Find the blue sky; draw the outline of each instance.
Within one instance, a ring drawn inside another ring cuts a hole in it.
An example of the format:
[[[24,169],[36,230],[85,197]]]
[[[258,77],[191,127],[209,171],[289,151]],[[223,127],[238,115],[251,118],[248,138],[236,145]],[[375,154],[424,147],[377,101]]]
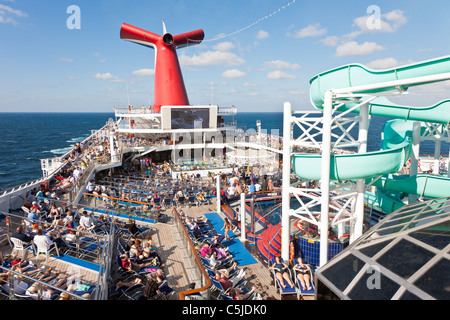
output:
[[[113,107],[126,107],[129,103],[135,106],[150,105],[153,101],[153,86],[154,51],[119,39],[120,25],[125,22],[162,35],[162,19],[166,22],[167,30],[174,35],[202,28],[206,38],[200,45],[179,49],[178,54],[191,104],[217,104],[221,106],[235,105],[242,112],[282,111],[284,101],[292,101],[294,109],[312,109],[309,99],[309,80],[317,73],[349,63],[361,63],[374,68],[387,68],[450,54],[450,43],[448,33],[450,22],[448,15],[450,4],[447,0],[413,1],[375,1],[229,0],[220,1],[208,0],[127,0],[45,0],[0,0],[0,112],[112,112]],[[414,89],[401,101],[419,106],[431,104],[450,97],[450,86],[447,82]],[[72,4],[80,8],[80,29],[69,29],[66,24],[71,15],[66,9]],[[374,30],[367,28],[367,21],[371,14],[367,8],[376,4],[380,14],[380,27]]]

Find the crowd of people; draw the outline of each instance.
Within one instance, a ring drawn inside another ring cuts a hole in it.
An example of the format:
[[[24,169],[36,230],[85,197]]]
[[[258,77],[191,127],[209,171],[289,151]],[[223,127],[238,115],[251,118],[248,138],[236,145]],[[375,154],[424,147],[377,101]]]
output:
[[[89,299],[92,293],[93,286],[86,283],[81,284],[77,282],[74,275],[63,274],[49,266],[45,266],[39,267],[29,260],[25,260],[6,257],[0,252],[0,287],[4,294],[10,294],[11,290],[16,297],[29,300],[71,300],[78,295],[85,299]],[[14,285],[10,288],[11,279]]]
[[[244,269],[239,267],[237,263],[229,252],[226,242],[231,239],[228,232],[232,227],[230,223],[226,221],[222,230],[215,230],[210,227],[207,220],[204,216],[196,218],[188,216],[181,209],[179,213],[176,209],[174,209],[189,232],[191,237],[191,241],[194,243],[198,255],[202,258],[204,267],[208,272],[211,278],[215,282],[214,287],[218,292],[216,298],[222,300],[261,300],[261,295],[255,292],[254,286],[250,289],[245,288],[247,282],[245,278],[246,273]],[[225,229],[224,234],[221,232]]]

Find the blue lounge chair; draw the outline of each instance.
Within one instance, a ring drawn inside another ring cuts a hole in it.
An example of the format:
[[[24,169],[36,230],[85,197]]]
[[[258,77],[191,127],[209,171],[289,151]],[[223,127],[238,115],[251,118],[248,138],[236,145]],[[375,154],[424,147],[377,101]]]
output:
[[[301,285],[300,282],[297,277],[298,271],[294,269],[295,284],[300,295],[313,295],[315,294],[315,290],[313,278],[313,274],[311,270],[309,270],[310,280],[310,285],[311,289],[309,291],[307,288],[304,290],[303,290]]]
[[[272,270],[275,286],[278,291],[279,289],[280,299],[281,300],[283,295],[285,295],[296,294],[298,299],[300,294],[295,285],[293,286],[295,287],[291,287],[287,281],[283,278],[283,283],[284,281],[285,288],[284,289],[279,280],[276,276],[276,271],[274,270]],[[292,279],[291,272],[292,271],[288,270],[290,278]]]

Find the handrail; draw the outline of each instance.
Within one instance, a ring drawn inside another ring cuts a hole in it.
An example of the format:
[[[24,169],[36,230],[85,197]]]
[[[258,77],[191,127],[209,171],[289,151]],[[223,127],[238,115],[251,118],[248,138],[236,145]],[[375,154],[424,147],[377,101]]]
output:
[[[34,219],[12,213],[8,213],[0,210],[0,214],[4,215],[8,217],[13,217],[19,219],[19,221],[27,221],[33,224],[36,224],[41,226],[43,224],[51,224],[41,219]],[[92,232],[84,230],[77,230],[77,234],[78,233],[82,234],[83,237],[89,237],[94,239],[97,243],[101,242],[98,240],[102,239],[105,240],[106,238],[105,236],[97,234],[94,232]],[[51,225],[58,230],[56,234],[61,234],[61,230],[64,230],[68,232],[74,229],[72,229],[65,226],[57,225]],[[82,236],[77,235],[76,241],[78,246],[79,245],[79,238]],[[15,230],[11,230],[12,233]],[[12,228],[12,223],[11,226]],[[76,248],[79,249],[78,247]]]
[[[270,267],[270,261],[272,254],[270,249],[272,242],[281,231],[282,229],[281,227],[277,232],[272,238],[269,242],[268,255],[268,257],[267,262]]]
[[[60,291],[69,295],[76,299],[83,300],[90,300],[90,299],[80,296],[77,295],[72,292],[66,290],[46,282],[36,279],[25,274],[8,268],[4,266],[2,266],[2,268],[9,272],[27,279],[38,283],[39,284],[38,289],[38,295],[41,296],[42,292],[42,286],[46,286],[51,288],[57,291]],[[12,282],[12,286],[10,286],[9,294],[10,298],[14,297],[14,282]]]
[[[131,200],[120,198],[113,197],[107,196],[99,195],[88,193],[83,193],[83,195],[90,196],[98,198],[106,198],[111,200],[115,200],[124,202],[128,202],[133,203],[145,205],[152,205],[148,202],[145,202],[133,200]]]
[[[202,274],[206,281],[206,283],[203,287],[195,289],[191,289],[179,292],[178,294],[180,300],[185,300],[185,296],[201,292],[206,290],[210,288],[212,284],[212,282],[209,276],[204,268],[200,259],[198,256],[197,251],[188,234],[179,216],[178,212],[174,206],[173,210],[175,213],[176,218],[182,227],[185,237],[191,250],[194,254],[195,259],[199,267]]]

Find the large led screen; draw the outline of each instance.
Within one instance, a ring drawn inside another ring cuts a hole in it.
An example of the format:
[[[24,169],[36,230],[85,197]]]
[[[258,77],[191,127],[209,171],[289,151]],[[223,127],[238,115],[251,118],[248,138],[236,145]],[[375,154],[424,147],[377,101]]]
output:
[[[205,129],[210,127],[210,108],[171,108],[171,129],[190,129],[201,128]]]

